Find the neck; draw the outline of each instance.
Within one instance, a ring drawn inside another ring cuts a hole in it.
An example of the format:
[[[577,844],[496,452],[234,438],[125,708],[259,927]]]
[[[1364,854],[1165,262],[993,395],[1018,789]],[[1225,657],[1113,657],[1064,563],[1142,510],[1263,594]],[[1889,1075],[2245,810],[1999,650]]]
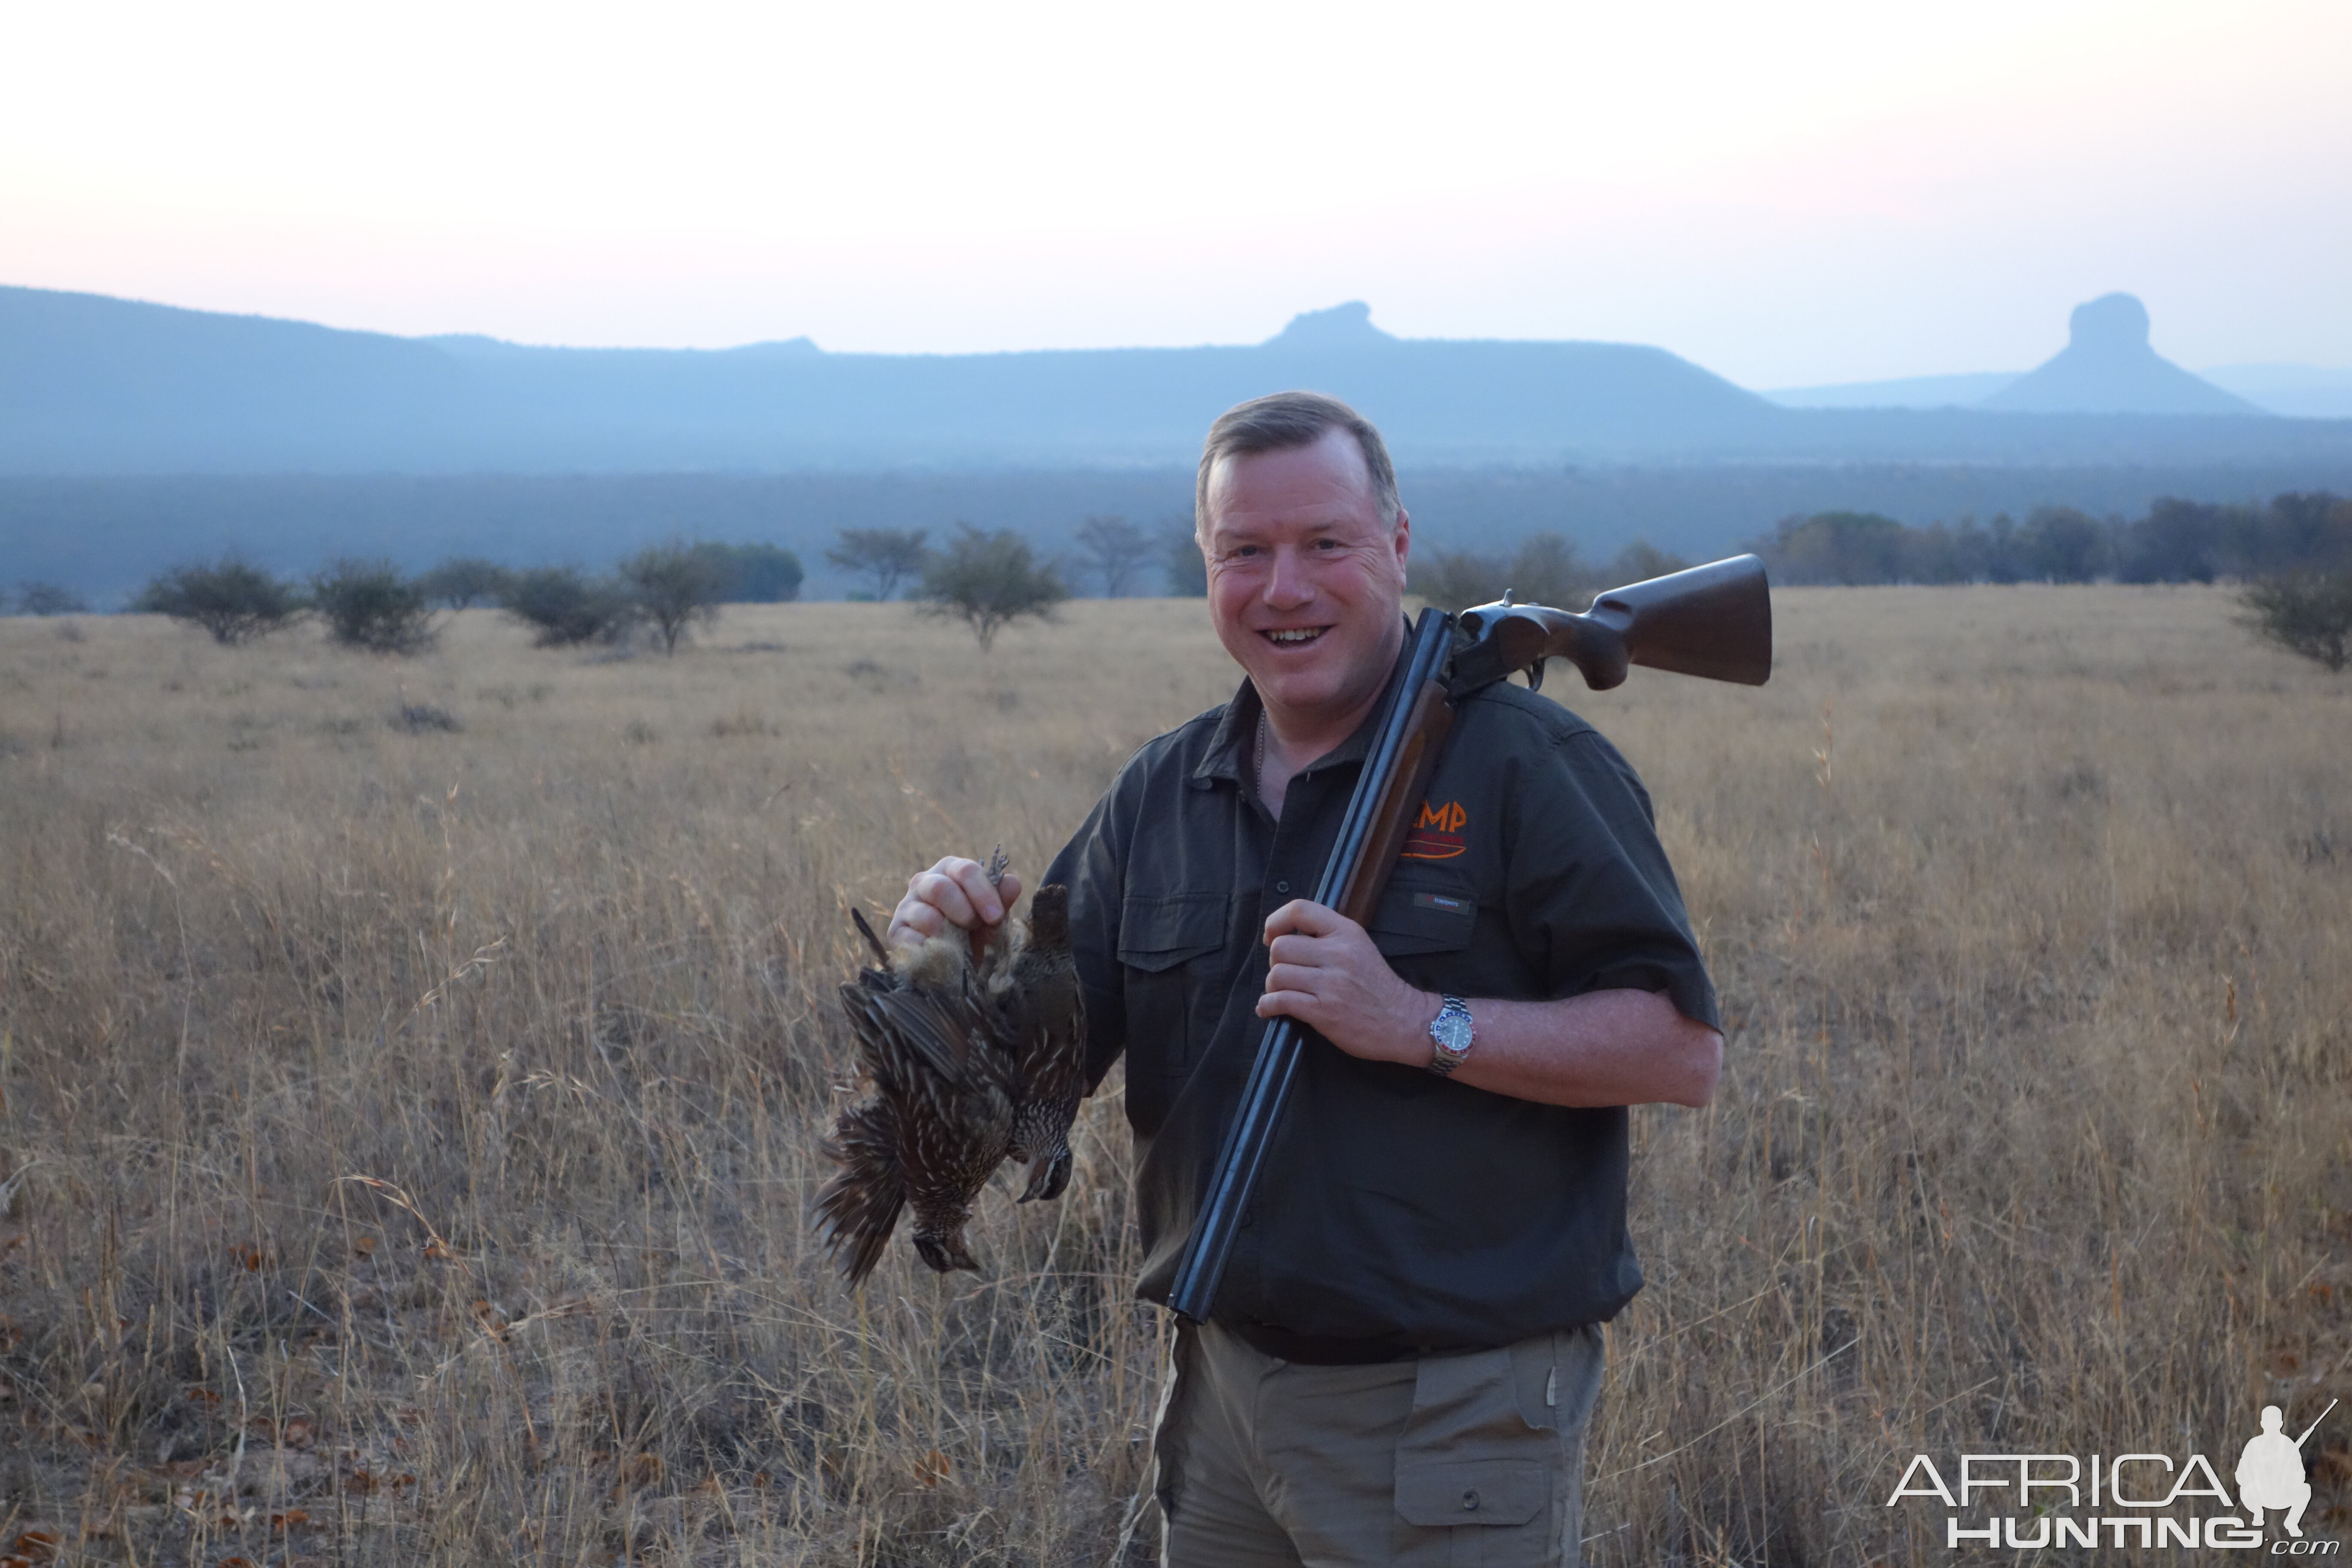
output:
[[[1403,647],[1405,627],[1401,616],[1396,617],[1378,656],[1361,669],[1365,678],[1361,690],[1350,699],[1341,699],[1345,705],[1286,706],[1270,700],[1262,689],[1259,694],[1269,730],[1269,751],[1277,752],[1290,773],[1307,767],[1342,744],[1376,709]]]
[[[1342,713],[1321,709],[1304,710],[1286,709],[1264,701],[1270,765],[1278,759],[1286,774],[1304,769],[1339,746],[1375,709],[1385,684],[1385,679],[1362,700]]]

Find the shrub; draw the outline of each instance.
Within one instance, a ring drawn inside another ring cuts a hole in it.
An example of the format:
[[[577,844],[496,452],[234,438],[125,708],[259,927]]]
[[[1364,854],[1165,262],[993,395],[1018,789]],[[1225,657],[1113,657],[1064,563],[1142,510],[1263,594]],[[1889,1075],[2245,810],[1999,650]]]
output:
[[[393,727],[412,733],[429,731],[455,732],[463,730],[463,723],[449,710],[436,704],[408,702],[404,697],[390,721]]]
[[[2241,595],[2245,623],[2260,637],[2289,651],[2318,662],[2331,671],[2341,672],[2352,659],[2352,567],[2272,576],[2249,584]]]
[[[770,542],[730,543],[703,542],[693,545],[693,552],[709,563],[719,575],[719,603],[775,604],[796,601],[805,574],[797,554]]]
[[[1027,542],[1009,529],[988,533],[967,523],[958,523],[959,534],[946,551],[934,557],[924,574],[925,614],[961,620],[971,628],[984,653],[990,650],[994,636],[1005,624],[1024,616],[1050,619],[1055,606],[1070,595],[1052,563],[1037,563]]]
[[[23,584],[16,599],[20,614],[37,616],[87,613],[89,605],[81,595],[60,584],[44,581],[33,581]]]
[[[467,609],[477,604],[492,605],[502,603],[511,590],[515,575],[510,569],[484,558],[467,557],[445,559],[416,580],[428,603],[453,610]]]
[[[249,563],[230,556],[213,565],[186,565],[152,579],[132,604],[133,610],[163,615],[201,626],[221,645],[234,645],[282,628],[300,616],[304,607],[294,586]]]
[[[431,646],[435,636],[426,592],[419,584],[404,579],[388,560],[365,560],[340,559],[312,580],[312,603],[337,644],[377,653],[408,655]]]
[[[701,548],[674,542],[647,549],[622,563],[619,573],[628,585],[640,614],[653,624],[667,653],[674,655],[676,645],[692,623],[713,621],[728,580],[720,560]]]
[[[625,635],[635,618],[636,607],[624,585],[608,579],[591,579],[572,566],[529,569],[516,574],[500,605],[510,616],[534,629],[537,647],[572,646],[595,641],[614,642]]]

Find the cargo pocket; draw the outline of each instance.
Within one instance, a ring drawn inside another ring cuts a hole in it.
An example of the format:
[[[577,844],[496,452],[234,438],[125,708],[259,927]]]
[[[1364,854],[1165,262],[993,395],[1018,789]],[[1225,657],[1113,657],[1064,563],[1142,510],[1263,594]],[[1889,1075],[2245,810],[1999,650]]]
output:
[[[1509,1349],[1468,1354],[1427,1356],[1420,1363],[1412,1410],[1396,1452],[1395,1506],[1399,1520],[1397,1563],[1426,1568],[1479,1564],[1493,1568],[1539,1568],[1563,1560],[1554,1527],[1556,1491],[1565,1467],[1558,1431],[1530,1425],[1523,1413],[1529,1403],[1517,1384],[1524,1373]]]

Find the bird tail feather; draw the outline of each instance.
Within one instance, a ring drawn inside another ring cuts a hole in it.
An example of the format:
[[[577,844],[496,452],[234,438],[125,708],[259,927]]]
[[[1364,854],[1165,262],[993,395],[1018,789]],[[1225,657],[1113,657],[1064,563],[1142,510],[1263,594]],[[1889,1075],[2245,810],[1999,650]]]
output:
[[[842,1167],[817,1195],[814,1210],[824,1229],[824,1243],[850,1286],[858,1285],[877,1266],[907,1203],[907,1191],[896,1154],[896,1119],[887,1103],[877,1099],[845,1114],[822,1151]]]

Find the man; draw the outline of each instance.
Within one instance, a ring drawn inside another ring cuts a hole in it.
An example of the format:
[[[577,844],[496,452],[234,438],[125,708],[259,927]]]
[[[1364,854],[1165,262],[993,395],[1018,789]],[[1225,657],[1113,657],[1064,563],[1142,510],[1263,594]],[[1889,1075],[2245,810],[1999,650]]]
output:
[[[1200,465],[1195,510],[1216,635],[1248,677],[1232,701],[1143,747],[1045,875],[1067,885],[1097,1079],[1123,1050],[1145,1265],[1139,1293],[1163,1302],[1265,1019],[1287,1015],[1311,1029],[1295,1088],[1207,1326],[1180,1331],[1155,1450],[1167,1562],[1181,1567],[1577,1562],[1583,1430],[1601,1376],[1600,1331],[1641,1284],[1623,1224],[1629,1104],[1706,1102],[1721,1064],[1713,996],[1637,778],[1590,726],[1517,686],[1494,686],[1465,701],[1411,840],[1368,930],[1308,900],[1363,760],[1371,722],[1402,652],[1410,526],[1379,434],[1336,399],[1288,393],[1237,405],[1213,426]],[[1002,919],[1021,884],[990,886],[976,862],[952,858],[913,878],[892,925],[901,940]]]

